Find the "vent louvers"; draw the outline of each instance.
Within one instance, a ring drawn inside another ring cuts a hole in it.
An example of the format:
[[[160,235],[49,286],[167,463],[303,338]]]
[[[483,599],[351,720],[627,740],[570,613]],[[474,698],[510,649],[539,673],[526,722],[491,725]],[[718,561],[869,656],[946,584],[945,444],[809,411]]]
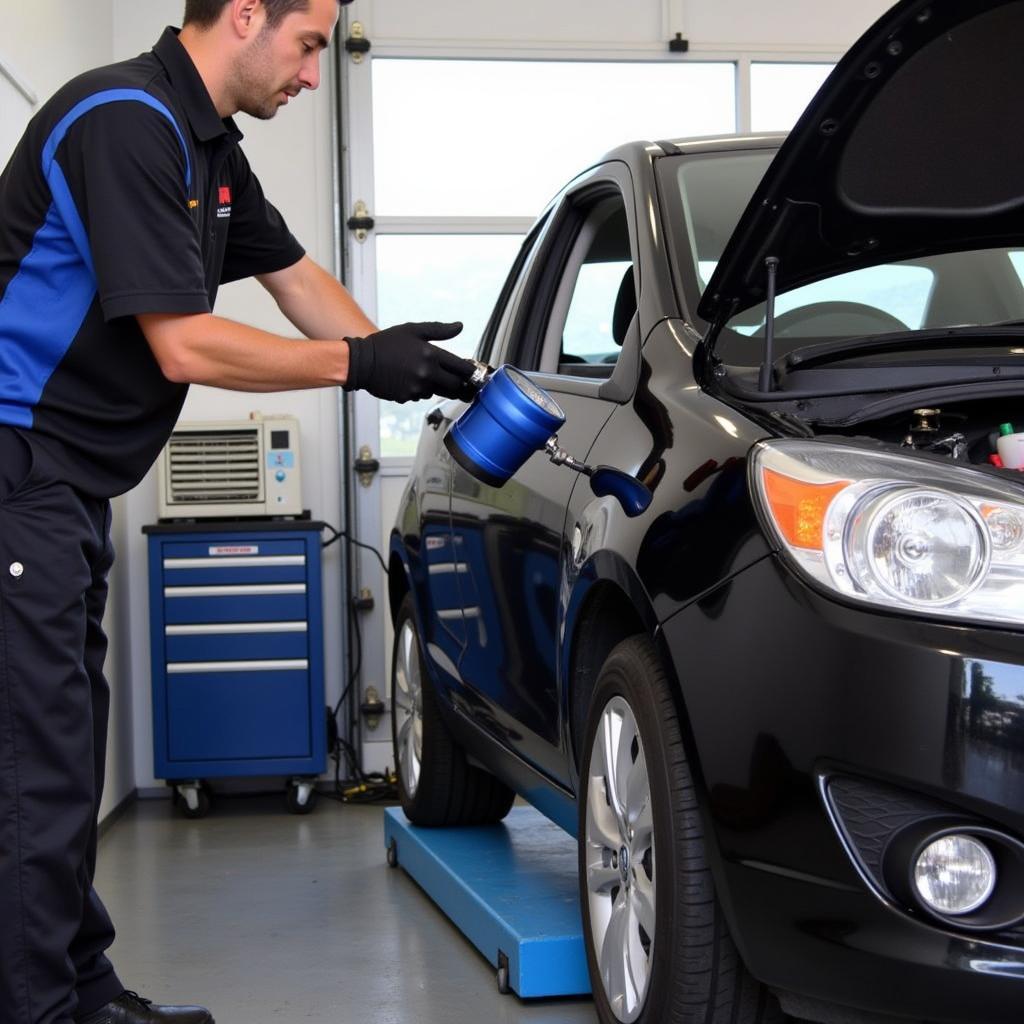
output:
[[[243,502],[260,502],[264,500],[260,462],[260,441],[257,427],[250,429],[187,432],[179,431],[173,434],[167,446],[167,472],[168,504]]]

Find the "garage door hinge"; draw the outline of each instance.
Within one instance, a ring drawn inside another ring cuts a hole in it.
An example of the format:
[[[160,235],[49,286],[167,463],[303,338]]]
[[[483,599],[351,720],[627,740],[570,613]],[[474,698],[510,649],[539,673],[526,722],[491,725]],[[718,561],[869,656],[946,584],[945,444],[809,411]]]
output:
[[[359,449],[356,460],[353,464],[353,470],[357,475],[360,483],[364,488],[372,485],[373,476],[380,470],[380,462],[373,457],[372,450],[365,445]]]
[[[358,200],[354,205],[353,214],[346,222],[348,229],[354,232],[356,240],[361,243],[365,241],[369,231],[373,229],[375,223],[364,200]]]
[[[365,54],[371,50],[371,42],[366,38],[363,25],[359,22],[354,22],[351,26],[351,33],[345,42],[345,49],[351,56],[354,63],[361,63]]]

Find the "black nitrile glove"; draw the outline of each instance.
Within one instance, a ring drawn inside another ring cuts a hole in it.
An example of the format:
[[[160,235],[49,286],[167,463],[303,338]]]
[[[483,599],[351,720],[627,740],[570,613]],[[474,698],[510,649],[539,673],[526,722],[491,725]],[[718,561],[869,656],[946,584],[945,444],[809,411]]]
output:
[[[471,397],[472,391],[467,384],[475,368],[474,364],[430,343],[431,340],[449,340],[462,331],[462,323],[408,323],[391,327],[364,338],[345,338],[349,345],[349,368],[344,390],[363,389],[379,398],[400,403],[429,397],[436,394],[448,398]]]

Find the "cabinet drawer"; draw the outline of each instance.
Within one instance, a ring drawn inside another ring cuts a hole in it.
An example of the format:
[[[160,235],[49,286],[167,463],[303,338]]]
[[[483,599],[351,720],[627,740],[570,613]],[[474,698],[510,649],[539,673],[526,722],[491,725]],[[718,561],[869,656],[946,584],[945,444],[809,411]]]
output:
[[[308,631],[307,622],[288,622],[230,623],[169,625],[165,627],[165,658],[168,663],[203,661],[254,659],[289,659],[308,657]]]
[[[164,584],[171,586],[213,584],[277,583],[300,582],[306,580],[307,566],[306,545],[300,540],[226,544],[208,543],[166,544],[162,545],[161,558]]]
[[[167,586],[163,589],[165,622],[170,624],[292,621],[307,619],[307,597],[305,583],[287,583],[283,584],[243,584],[212,586]]]
[[[163,559],[206,559],[213,561],[225,558],[302,555],[306,554],[306,542],[302,539],[293,537],[289,539],[241,539],[222,538],[197,541],[173,541],[160,543],[160,551]]]
[[[169,674],[167,678],[167,748],[170,761],[211,761],[308,757],[312,754],[311,708],[308,671],[300,669],[274,669],[266,671],[245,670],[221,672],[199,671]]]

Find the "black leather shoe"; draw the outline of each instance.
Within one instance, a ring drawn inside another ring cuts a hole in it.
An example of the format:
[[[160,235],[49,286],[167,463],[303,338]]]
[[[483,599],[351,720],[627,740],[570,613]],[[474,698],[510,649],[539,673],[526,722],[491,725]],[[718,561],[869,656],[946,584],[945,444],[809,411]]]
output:
[[[99,1010],[76,1020],[76,1024],[215,1024],[212,1015],[204,1008],[192,1006],[166,1006],[156,1005],[132,991],[126,991],[117,998]]]

